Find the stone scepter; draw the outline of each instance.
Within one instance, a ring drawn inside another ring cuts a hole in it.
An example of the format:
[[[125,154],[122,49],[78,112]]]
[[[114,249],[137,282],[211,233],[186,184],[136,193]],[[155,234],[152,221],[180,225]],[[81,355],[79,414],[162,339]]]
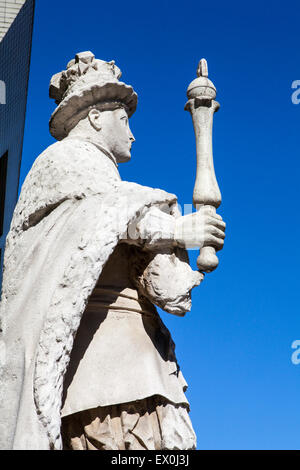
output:
[[[196,139],[197,166],[195,183],[193,195],[193,203],[197,211],[202,205],[209,206],[211,213],[215,214],[217,209],[221,203],[221,193],[216,178],[214,167],[212,147],[212,130],[214,113],[219,110],[220,104],[215,100],[216,94],[216,89],[214,85],[208,78],[208,69],[206,59],[201,59],[198,66],[197,73],[197,78],[192,81],[188,87],[187,92],[188,101],[185,106],[185,110],[190,111],[192,117]],[[206,246],[201,249],[200,254],[197,259],[197,266],[201,272],[212,272],[218,265],[219,261],[214,247]]]

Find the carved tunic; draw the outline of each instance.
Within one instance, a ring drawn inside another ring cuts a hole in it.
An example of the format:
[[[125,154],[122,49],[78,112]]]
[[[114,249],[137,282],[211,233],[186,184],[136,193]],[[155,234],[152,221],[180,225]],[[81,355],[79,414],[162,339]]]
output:
[[[63,416],[99,406],[104,406],[134,401],[159,394],[174,403],[188,403],[184,393],[187,385],[179,369],[174,352],[175,347],[169,332],[161,320],[154,306],[144,297],[139,294],[131,278],[133,266],[137,261],[137,251],[128,245],[120,244],[111,256],[104,269],[90,298],[75,339],[69,367],[65,381],[65,400],[62,412]]]

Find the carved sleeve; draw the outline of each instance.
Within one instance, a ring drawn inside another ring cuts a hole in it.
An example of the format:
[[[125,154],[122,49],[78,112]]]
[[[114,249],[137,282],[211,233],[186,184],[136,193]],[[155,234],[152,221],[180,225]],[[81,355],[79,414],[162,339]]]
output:
[[[132,272],[132,279],[141,294],[146,297],[153,303],[167,312],[181,316],[191,309],[191,290],[200,284],[203,279],[203,275],[197,271],[193,271],[190,265],[187,251],[177,246],[174,237],[175,221],[180,215],[177,204],[170,206],[153,206],[144,210],[136,221],[130,224],[124,241],[133,245],[132,249],[136,250]]]
[[[161,250],[170,248],[175,246],[174,236],[175,228],[175,223],[176,217],[170,213],[170,207],[161,207],[153,206],[150,208],[146,208],[140,215],[140,217],[129,225],[127,232],[123,238],[123,241],[132,244],[142,247],[147,250]]]

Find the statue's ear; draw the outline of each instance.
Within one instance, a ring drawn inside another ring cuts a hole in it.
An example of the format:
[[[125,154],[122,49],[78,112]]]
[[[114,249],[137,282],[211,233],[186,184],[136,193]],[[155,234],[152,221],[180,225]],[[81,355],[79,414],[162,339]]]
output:
[[[95,130],[100,131],[102,126],[101,125],[101,113],[99,110],[95,109],[91,109],[89,112],[88,116],[90,124],[94,127]]]

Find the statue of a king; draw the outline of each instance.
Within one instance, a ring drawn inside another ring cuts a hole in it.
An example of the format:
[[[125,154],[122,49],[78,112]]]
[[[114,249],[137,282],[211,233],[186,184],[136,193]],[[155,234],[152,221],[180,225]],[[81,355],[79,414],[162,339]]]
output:
[[[68,63],[66,70],[53,76],[50,85],[50,96],[58,104],[50,119],[50,132],[57,142],[50,146],[37,158],[25,180],[13,217],[6,243],[1,308],[0,367],[0,448],[5,449],[73,449],[82,450],[195,449],[196,439],[189,416],[189,404],[184,393],[187,386],[176,360],[173,342],[154,305],[172,314],[182,316],[191,309],[191,290],[203,280],[203,274],[190,268],[186,247],[214,246],[217,250],[223,247],[225,226],[221,216],[208,212],[204,205],[197,213],[181,216],[175,195],[121,180],[117,164],[130,160],[134,139],[127,120],[136,110],[137,96],[132,88],[119,80],[121,73],[115,63],[99,60],[90,52],[81,52]]]

